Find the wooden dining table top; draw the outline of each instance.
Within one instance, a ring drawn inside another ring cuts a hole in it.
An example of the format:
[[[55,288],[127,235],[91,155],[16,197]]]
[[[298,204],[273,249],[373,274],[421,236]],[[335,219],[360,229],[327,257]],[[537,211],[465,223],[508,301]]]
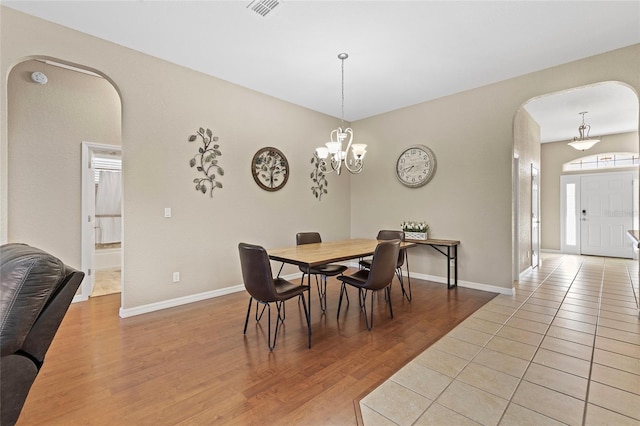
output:
[[[375,251],[377,245],[379,241],[375,239],[351,239],[345,240],[315,243],[300,245],[292,247],[275,249],[266,249],[270,259],[298,265],[310,267],[372,255]],[[401,242],[401,249],[405,249],[416,245],[413,242]]]

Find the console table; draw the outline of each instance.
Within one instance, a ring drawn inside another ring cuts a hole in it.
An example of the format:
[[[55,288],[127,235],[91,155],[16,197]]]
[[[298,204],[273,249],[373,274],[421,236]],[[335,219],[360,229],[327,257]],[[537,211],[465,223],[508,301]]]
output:
[[[450,289],[457,286],[458,281],[457,248],[461,241],[454,240],[434,239],[419,240],[407,239],[406,242],[409,242],[422,245],[429,245],[447,258],[447,287]],[[453,260],[454,272],[454,282],[452,286],[451,282],[451,260]]]

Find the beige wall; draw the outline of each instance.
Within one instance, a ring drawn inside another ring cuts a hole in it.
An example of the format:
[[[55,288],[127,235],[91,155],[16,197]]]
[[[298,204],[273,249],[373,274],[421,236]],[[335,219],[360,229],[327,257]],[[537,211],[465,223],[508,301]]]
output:
[[[237,248],[238,242],[245,241],[275,247],[294,245],[296,231],[318,230],[326,240],[349,237],[349,176],[329,176],[329,193],[319,203],[310,191],[310,159],[314,148],[327,139],[329,131],[338,125],[339,120],[122,47],[0,6],[2,82],[6,82],[13,67],[26,59],[42,55],[102,72],[113,82],[122,100],[122,116],[124,239],[124,277],[123,308],[128,309],[242,284]],[[227,173],[220,179],[225,188],[215,191],[213,198],[197,193],[192,182],[196,175],[188,162],[197,151],[197,144],[187,142],[187,138],[201,126],[211,128],[220,138],[221,151],[220,164]],[[292,173],[286,187],[275,193],[264,192],[252,181],[250,162],[255,152],[263,146],[276,146],[288,157]],[[60,218],[50,218],[49,197],[41,201],[28,191],[16,191],[16,183],[6,171],[7,152],[14,152],[19,141],[7,135],[7,113],[3,111],[1,124],[3,168],[1,179],[4,203],[7,191],[19,206],[39,204],[42,210],[31,218],[34,228],[41,229]],[[14,216],[24,214],[11,206],[11,213],[3,211],[3,241],[41,242],[40,232],[15,231],[20,221]],[[48,247],[54,254],[63,253],[65,261],[78,266],[79,239],[56,239]],[[29,167],[30,157],[12,158],[8,169]],[[43,176],[41,189],[54,193],[60,190],[53,180]],[[81,137],[69,130],[69,139],[75,142],[79,153]],[[178,285],[171,282],[173,270],[181,272],[181,281]],[[70,202],[79,210],[80,190],[77,179],[77,197]],[[173,218],[162,217],[165,206],[173,208]],[[7,106],[7,86],[2,85],[2,105]],[[61,136],[71,123],[61,122],[57,134]]]
[[[360,176],[352,179],[351,234],[356,237],[373,235],[381,227],[396,227],[404,219],[426,220],[431,225],[431,235],[435,238],[460,239],[460,280],[506,288],[512,287],[512,158],[514,138],[514,118],[520,107],[530,99],[545,94],[604,81],[621,81],[640,91],[640,44],[629,47],[416,105],[356,122],[353,127],[360,140],[369,142],[366,169]],[[395,160],[404,147],[418,143],[425,144],[433,150],[438,160],[438,169],[433,180],[422,188],[412,189],[401,186],[394,175]],[[446,267],[441,255],[428,247],[410,249],[411,269],[416,272],[441,277],[446,275]]]
[[[8,102],[11,107],[8,114],[8,131],[10,143],[8,147],[10,190],[8,196],[9,241],[27,241],[33,245],[54,253],[68,264],[80,269],[81,243],[81,199],[81,152],[80,145],[82,141],[114,145],[120,145],[121,108],[119,96],[111,83],[104,79],[64,69],[29,59],[12,68],[8,82]],[[34,71],[43,72],[48,78],[48,83],[43,85],[33,83],[30,77]]]
[[[541,206],[542,210],[541,221],[541,244],[543,249],[552,250],[560,250],[561,246],[560,239],[560,176],[564,174],[576,174],[581,172],[562,172],[562,164],[586,156],[609,152],[639,152],[638,132],[620,134],[603,136],[600,142],[586,152],[576,150],[567,145],[567,141],[542,144],[541,155],[542,160],[541,181]],[[589,171],[585,173],[598,173],[598,171]],[[604,170],[609,173],[612,170]]]
[[[309,191],[310,156],[314,147],[327,138],[327,133],[339,120],[281,101],[0,6],[2,39],[1,63],[2,81],[6,82],[10,69],[30,56],[45,55],[98,70],[110,78],[121,96],[124,187],[124,304],[125,309],[241,284],[236,244],[242,240],[273,247],[292,245],[295,232],[312,229],[322,232],[324,240],[375,235],[380,228],[397,228],[402,219],[425,219],[431,225],[433,237],[460,239],[460,280],[510,289],[512,281],[511,188],[514,114],[524,102],[536,96],[600,81],[617,80],[640,90],[640,44],[352,123],[358,140],[369,144],[365,170],[358,176],[330,176],[329,195],[319,204]],[[191,183],[194,175],[188,164],[195,148],[185,140],[199,126],[210,126],[220,138],[225,187],[211,199],[195,192]],[[433,148],[439,164],[434,180],[420,189],[405,188],[397,182],[394,172],[395,159],[405,146],[420,143]],[[257,148],[273,144],[287,155],[293,171],[286,187],[275,193],[262,192],[252,180],[248,165]],[[411,270],[440,277],[446,275],[443,257],[427,247],[411,249]],[[2,113],[2,157],[11,143],[5,131],[7,117]],[[171,271],[181,271],[182,283],[171,284]],[[173,207],[174,218],[163,218],[163,207]],[[3,171],[0,186],[4,198],[8,183]],[[1,85],[2,105],[6,106],[6,84]]]

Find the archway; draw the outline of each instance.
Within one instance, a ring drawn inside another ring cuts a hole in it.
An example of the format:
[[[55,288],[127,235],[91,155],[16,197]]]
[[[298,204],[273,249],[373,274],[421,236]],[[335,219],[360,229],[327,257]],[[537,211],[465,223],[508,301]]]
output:
[[[51,58],[30,58],[12,67],[8,77],[7,115],[8,119],[8,169],[7,236],[9,241],[24,242],[52,253],[72,267],[82,270],[81,224],[87,221],[82,215],[81,142],[88,141],[121,146],[121,100],[117,89],[111,81],[99,72]],[[95,271],[84,270],[87,275]]]
[[[518,164],[513,174],[514,201],[513,206],[513,233],[514,257],[513,262],[514,280],[530,267],[531,239],[531,204],[530,167],[532,163],[541,169],[541,230],[541,245],[543,250],[560,251],[559,241],[549,235],[559,236],[559,178],[561,167],[551,163],[555,161],[565,162],[587,154],[575,150],[567,145],[572,136],[578,136],[579,112],[589,111],[591,136],[602,136],[602,140],[587,152],[594,154],[615,151],[627,151],[638,152],[639,147],[638,134],[638,94],[626,84],[618,82],[603,82],[595,84],[540,96],[529,100],[522,105],[514,117],[514,164]],[[557,169],[556,173],[550,176],[549,169]]]

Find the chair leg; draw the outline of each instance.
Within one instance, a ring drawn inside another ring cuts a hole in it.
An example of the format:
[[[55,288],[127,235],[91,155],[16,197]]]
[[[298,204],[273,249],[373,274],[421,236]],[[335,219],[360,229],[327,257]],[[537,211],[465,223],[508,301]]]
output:
[[[337,319],[339,319],[339,318],[341,307],[343,296],[344,293],[346,293],[346,286],[344,282],[342,282],[340,292],[338,308],[337,313]],[[348,299],[348,294],[347,297]]]
[[[276,307],[278,308],[278,312],[276,320],[275,331],[273,339],[273,343],[272,344],[271,335],[271,314],[270,305],[268,302],[266,305],[268,309],[268,346],[270,351],[271,351],[275,348],[278,329],[279,323],[280,311],[279,306],[277,301],[276,303]]]
[[[259,314],[258,312],[259,310],[259,304],[260,304],[257,299],[256,302],[256,322],[259,322],[261,319],[263,314],[266,307],[264,303],[263,306],[263,307]]]
[[[306,275],[307,275],[304,271],[302,274],[301,283],[300,281],[301,285],[304,285],[304,280]],[[298,303],[300,303],[300,299],[298,299]]]
[[[364,302],[365,304],[366,300],[367,294],[365,289],[364,294],[362,288],[358,288],[359,307],[361,310],[365,308]]]
[[[246,318],[245,321],[244,327],[243,334],[246,334],[247,327],[250,314],[251,307],[253,300],[253,299],[250,295],[249,301]]]
[[[387,286],[385,289],[387,295],[387,299],[386,297],[389,306],[390,312],[390,317],[393,318],[393,312],[392,307],[390,286]]]
[[[373,326],[373,292],[371,292],[370,315],[370,319],[369,321],[369,316],[367,315],[366,304],[366,300],[368,291],[366,289],[364,292],[364,296],[362,300],[362,304],[361,306],[364,313],[365,319],[365,323],[367,327],[368,330],[371,331]]]
[[[301,298],[304,309],[305,317],[307,323],[308,333],[308,348],[311,348],[311,334],[310,315],[310,310],[307,309],[306,299],[305,301],[304,293],[300,293],[299,301]]]
[[[316,283],[318,292],[320,308],[323,313],[326,311],[326,291],[327,277],[323,275],[323,279],[319,280],[318,281],[318,277],[316,274]]]

